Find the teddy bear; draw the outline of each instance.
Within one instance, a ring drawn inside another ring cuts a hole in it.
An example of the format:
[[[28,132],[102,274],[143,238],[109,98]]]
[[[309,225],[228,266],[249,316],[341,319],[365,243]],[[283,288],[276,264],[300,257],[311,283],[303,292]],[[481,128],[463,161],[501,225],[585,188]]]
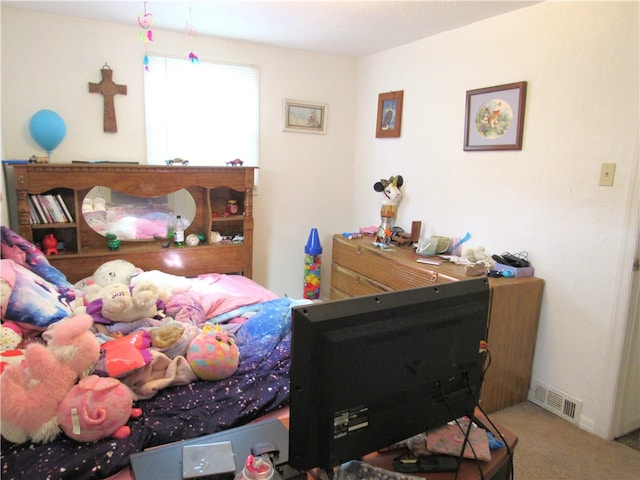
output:
[[[119,283],[110,284],[103,288],[101,297],[102,301],[102,308],[101,312],[103,317],[114,322],[133,322],[145,318],[151,318],[164,313],[156,307],[159,297],[158,288],[153,284],[146,282],[141,282],[130,288],[127,284]]]
[[[88,304],[94,300],[100,298],[105,287],[114,284],[123,284],[130,286],[133,278],[142,273],[142,270],[130,262],[122,259],[116,259],[104,263],[97,268],[92,276],[84,279],[75,284],[75,288],[79,290],[84,294],[85,304]]]
[[[89,315],[79,315],[66,318],[51,325],[42,335],[47,344],[32,343],[26,348],[23,361],[19,364],[9,365],[0,377],[0,386],[2,393],[2,401],[0,405],[0,429],[2,436],[14,443],[23,443],[30,440],[35,443],[46,443],[52,441],[60,432],[56,413],[59,405],[81,376],[94,366],[100,355],[100,345],[90,329],[93,321]]]
[[[110,437],[120,439],[129,437],[131,430],[126,424],[129,418],[139,418],[142,414],[142,410],[138,408],[133,408],[133,396],[130,390],[117,379],[108,377],[104,378],[93,374],[80,380],[67,394],[58,407],[57,414],[61,428],[68,437],[80,442],[89,442],[103,438]]]

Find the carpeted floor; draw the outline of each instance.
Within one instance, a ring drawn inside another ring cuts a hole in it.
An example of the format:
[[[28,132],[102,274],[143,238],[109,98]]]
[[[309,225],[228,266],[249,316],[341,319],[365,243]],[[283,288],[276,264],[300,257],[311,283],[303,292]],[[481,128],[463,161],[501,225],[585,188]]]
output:
[[[640,429],[636,430],[618,438],[615,440],[637,450],[640,451]]]
[[[515,480],[640,480],[640,452],[618,441],[607,441],[583,430],[546,410],[529,402],[525,402],[488,415],[491,420],[502,425],[517,435],[519,440],[514,456]]]

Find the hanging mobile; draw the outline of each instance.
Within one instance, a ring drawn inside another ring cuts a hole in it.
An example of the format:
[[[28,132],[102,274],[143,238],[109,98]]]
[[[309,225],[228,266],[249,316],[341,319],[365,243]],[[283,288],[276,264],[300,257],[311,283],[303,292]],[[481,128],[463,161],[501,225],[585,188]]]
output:
[[[200,63],[199,57],[194,53],[195,38],[197,35],[197,31],[191,20],[192,19],[191,8],[189,8],[189,19],[186,23],[185,29],[187,33],[190,38],[191,46],[191,50],[188,57],[192,64]]]
[[[137,21],[142,30],[139,31],[139,40],[145,45],[143,63],[145,71],[150,71],[149,66],[149,61],[146,43],[153,41],[153,31],[150,29],[154,21],[154,15],[147,12],[147,2],[144,2],[144,14],[137,17]]]

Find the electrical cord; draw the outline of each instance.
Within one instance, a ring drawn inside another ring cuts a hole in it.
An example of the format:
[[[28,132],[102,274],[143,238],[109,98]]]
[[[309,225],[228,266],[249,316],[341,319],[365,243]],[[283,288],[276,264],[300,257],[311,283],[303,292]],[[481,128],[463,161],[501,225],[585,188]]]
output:
[[[449,412],[450,417],[453,418],[455,423],[464,435],[464,439],[459,456],[459,460],[458,467],[456,471],[455,480],[457,480],[459,473],[461,464],[464,457],[464,452],[468,444],[474,457],[478,470],[480,474],[481,480],[485,480],[484,474],[479,460],[473,445],[469,441],[469,436],[475,416],[473,412],[474,408],[468,416],[469,422],[466,432],[460,424],[455,413],[453,411],[442,389],[440,382],[435,382],[439,390],[440,396]],[[467,381],[467,385],[469,389],[468,378],[466,374],[463,374]],[[478,403],[472,393],[472,398],[474,398],[475,403]]]
[[[508,479],[515,480],[515,476],[513,460],[513,453],[508,443],[502,433],[493,422],[485,412],[480,404],[478,400],[475,396],[469,382],[468,376],[465,375],[468,390],[472,397],[473,397],[477,407],[489,423],[493,429],[498,435],[507,449],[507,453],[509,461],[509,472]]]

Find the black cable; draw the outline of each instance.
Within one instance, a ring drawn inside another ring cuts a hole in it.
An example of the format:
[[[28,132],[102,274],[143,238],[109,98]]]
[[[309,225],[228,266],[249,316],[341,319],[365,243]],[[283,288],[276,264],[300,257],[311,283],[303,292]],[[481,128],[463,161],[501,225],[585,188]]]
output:
[[[475,396],[469,382],[468,376],[465,375],[467,384],[467,388],[472,397],[473,397],[477,407],[489,423],[493,429],[499,436],[506,447],[509,461],[509,474],[508,479],[515,480],[515,474],[513,460],[513,453],[508,443],[503,435],[493,422],[485,412],[480,404],[478,400]]]
[[[458,421],[456,414],[453,411],[442,390],[442,386],[440,382],[436,382],[439,389],[440,396],[449,412],[451,419],[452,417],[458,427],[465,436],[464,441],[459,456],[459,460],[458,467],[456,471],[455,480],[457,480],[462,462],[464,458],[464,453],[467,444],[468,444],[474,456],[474,458],[480,474],[481,480],[485,480],[481,465],[473,445],[469,441],[469,435],[472,427],[472,423],[475,416],[473,412],[474,408],[469,416],[469,423],[466,433]],[[475,396],[472,395],[475,402]],[[467,379],[467,386],[468,384],[468,377]]]
[[[490,352],[488,348],[486,348],[484,352],[486,356],[485,359],[485,363],[484,368],[482,372],[482,379],[484,380],[485,375],[491,365],[492,361],[492,357]]]

